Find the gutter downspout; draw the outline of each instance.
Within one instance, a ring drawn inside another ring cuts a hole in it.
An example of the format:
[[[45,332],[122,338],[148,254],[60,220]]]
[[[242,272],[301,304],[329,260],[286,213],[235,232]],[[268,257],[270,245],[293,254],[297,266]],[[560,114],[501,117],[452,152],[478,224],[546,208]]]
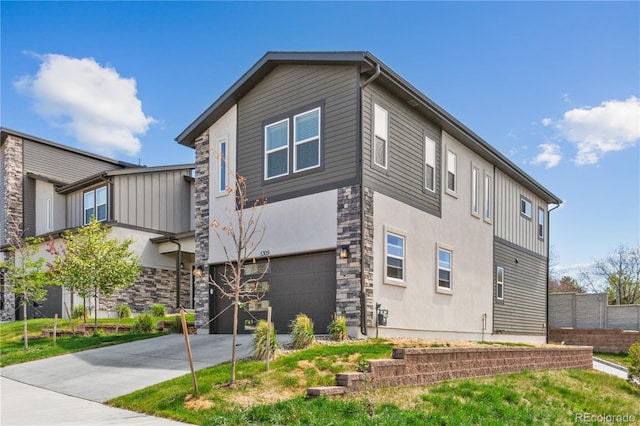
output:
[[[367,321],[367,301],[364,269],[365,265],[364,259],[365,253],[365,190],[364,182],[363,149],[362,132],[360,132],[360,192],[361,236],[360,246],[361,244],[361,268],[360,287],[361,320],[360,322],[361,332],[364,336],[368,336]],[[360,85],[358,102],[362,105],[362,90],[381,75],[380,65],[376,63],[376,70],[373,76]],[[358,118],[360,129],[362,128],[362,106],[360,109]]]
[[[550,328],[549,319],[549,287],[548,287],[550,279],[550,238],[550,213],[554,210],[561,206],[559,202],[558,204],[547,212],[547,223],[546,236],[547,254],[546,258],[547,278],[546,301],[546,318],[547,324],[545,336],[546,343],[549,343],[549,332]]]
[[[176,258],[176,309],[179,309],[181,305],[180,294],[181,296],[181,245],[178,240],[178,239],[174,237],[170,237],[169,242],[176,244],[178,247]]]

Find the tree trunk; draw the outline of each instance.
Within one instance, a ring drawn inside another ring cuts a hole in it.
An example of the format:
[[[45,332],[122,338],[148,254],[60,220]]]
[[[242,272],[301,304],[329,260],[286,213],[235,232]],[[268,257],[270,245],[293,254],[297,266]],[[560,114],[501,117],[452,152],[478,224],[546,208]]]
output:
[[[28,351],[28,338],[27,317],[27,306],[26,299],[23,298],[22,302],[23,308],[23,331],[24,349]]]
[[[231,374],[230,383],[232,386],[235,382],[236,362],[236,342],[238,323],[238,304],[239,300],[237,296],[235,299],[234,308],[233,334],[232,343],[232,351],[231,370]]]
[[[83,297],[83,312],[84,324],[88,323],[87,322],[87,316],[86,301],[86,297]]]

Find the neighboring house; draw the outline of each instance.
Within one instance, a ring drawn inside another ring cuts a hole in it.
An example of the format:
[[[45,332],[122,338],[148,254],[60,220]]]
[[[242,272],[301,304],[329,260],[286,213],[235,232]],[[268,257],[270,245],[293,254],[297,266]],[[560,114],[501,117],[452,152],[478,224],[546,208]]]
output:
[[[1,148],[0,204],[2,208],[0,219],[0,245],[3,258],[10,259],[7,241],[7,227],[15,223],[26,237],[54,237],[56,244],[61,244],[60,235],[64,230],[85,226],[92,216],[111,228],[110,236],[134,239],[132,250],[141,257],[142,273],[134,286],[117,291],[110,299],[100,299],[99,316],[113,315],[116,303],[127,303],[134,312],[149,311],[153,303],[161,303],[172,309],[179,305],[191,307],[191,266],[194,261],[194,239],[193,204],[194,185],[193,164],[157,167],[143,167],[103,157],[3,128],[1,132]],[[29,309],[28,317],[52,317],[56,313],[65,317],[64,304],[70,311],[73,304],[82,304],[82,300],[60,287],[52,286],[45,302]],[[11,320],[22,315],[21,309],[16,312],[16,300],[3,283],[0,292],[2,303],[0,309],[2,320]],[[50,258],[44,243],[40,250],[43,256]],[[176,267],[181,267],[181,281],[177,280]]]
[[[283,333],[298,311],[308,314],[315,323],[315,332],[324,334],[334,312],[347,317],[350,336],[404,336],[499,340],[545,341],[547,330],[547,281],[549,242],[549,205],[558,205],[561,200],[368,52],[269,52],[176,138],[179,143],[196,149],[196,265],[204,271],[195,284],[196,323],[201,327],[216,316],[210,327],[211,334],[231,332],[231,309],[223,312],[230,302],[217,296],[205,277],[218,275],[225,258],[210,221],[225,219],[224,208],[235,208],[235,200],[223,190],[230,180],[226,174],[232,167],[248,181],[249,201],[266,195],[268,202],[262,215],[267,232],[258,251],[270,256],[270,269],[265,277],[270,289],[261,303],[246,305],[241,314],[240,332],[249,332],[256,318],[265,318],[267,305],[271,305],[276,329]],[[375,330],[378,309],[388,312],[387,324]],[[258,258],[248,273],[258,273],[266,258]],[[223,157],[231,167],[223,167]]]

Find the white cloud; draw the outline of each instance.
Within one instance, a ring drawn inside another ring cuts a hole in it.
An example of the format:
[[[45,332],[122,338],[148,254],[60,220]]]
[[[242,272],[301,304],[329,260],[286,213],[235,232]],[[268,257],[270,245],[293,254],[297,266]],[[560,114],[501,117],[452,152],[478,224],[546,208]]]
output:
[[[581,165],[596,164],[607,152],[623,150],[635,146],[640,139],[640,100],[634,96],[624,101],[612,100],[603,102],[600,106],[579,108],[567,111],[557,125],[560,134],[568,141],[576,145],[578,151],[574,160],[576,164]]]
[[[547,169],[554,167],[558,165],[562,158],[559,145],[551,143],[546,143],[538,146],[541,151],[530,163],[535,165],[540,164],[544,164]]]
[[[124,78],[112,67],[99,65],[93,58],[73,58],[56,54],[49,54],[38,57],[43,60],[38,71],[34,76],[24,76],[15,83],[15,87],[33,97],[35,111],[54,125],[67,129],[82,144],[105,155],[112,155],[119,151],[133,157],[140,152],[141,144],[137,136],[145,134],[154,119],[143,114],[141,101],[137,97],[136,81],[132,78]]]
[[[550,118],[545,118],[540,122],[546,127],[552,124],[553,124],[553,120]]]

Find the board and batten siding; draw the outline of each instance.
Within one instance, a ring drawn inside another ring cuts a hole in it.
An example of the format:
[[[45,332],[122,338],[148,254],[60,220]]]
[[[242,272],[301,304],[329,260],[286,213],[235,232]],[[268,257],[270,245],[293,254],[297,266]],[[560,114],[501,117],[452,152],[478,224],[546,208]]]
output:
[[[184,178],[189,176],[189,169],[184,170],[118,175],[113,177],[113,191],[111,198],[113,205],[113,219],[120,223],[143,228],[171,232],[183,232],[191,230],[192,221],[190,215],[191,193],[190,195],[191,181]]]
[[[495,173],[495,217],[494,222],[495,236],[542,256],[547,256],[548,244],[547,245],[548,208],[545,202],[501,171],[496,168]],[[523,217],[520,212],[520,203],[522,195],[532,202],[532,215],[530,219]],[[538,208],[543,208],[545,220],[544,239],[538,238]]]
[[[495,238],[494,243],[494,299],[496,290],[496,270],[498,266],[504,267],[504,301],[495,300],[494,307],[494,333],[509,334],[537,334],[542,335],[546,334],[547,296],[547,262],[544,257],[518,247],[511,243]]]
[[[364,179],[365,186],[419,209],[439,217],[441,216],[441,160],[442,154],[441,129],[416,112],[413,108],[399,100],[374,82],[366,87],[362,92],[362,140]],[[374,103],[388,111],[388,168],[385,170],[373,164],[373,115]],[[435,193],[425,190],[425,139],[426,135],[436,143]]]
[[[237,159],[237,172],[248,181],[248,198],[252,200],[265,196],[270,202],[323,191],[353,184],[358,179],[357,130],[357,100],[358,68],[354,66],[337,66],[279,65],[238,102]],[[264,181],[264,125],[271,121],[276,122],[287,114],[304,112],[306,107],[312,108],[323,103],[321,118],[321,167],[297,174],[290,168],[290,173],[287,177]]]

